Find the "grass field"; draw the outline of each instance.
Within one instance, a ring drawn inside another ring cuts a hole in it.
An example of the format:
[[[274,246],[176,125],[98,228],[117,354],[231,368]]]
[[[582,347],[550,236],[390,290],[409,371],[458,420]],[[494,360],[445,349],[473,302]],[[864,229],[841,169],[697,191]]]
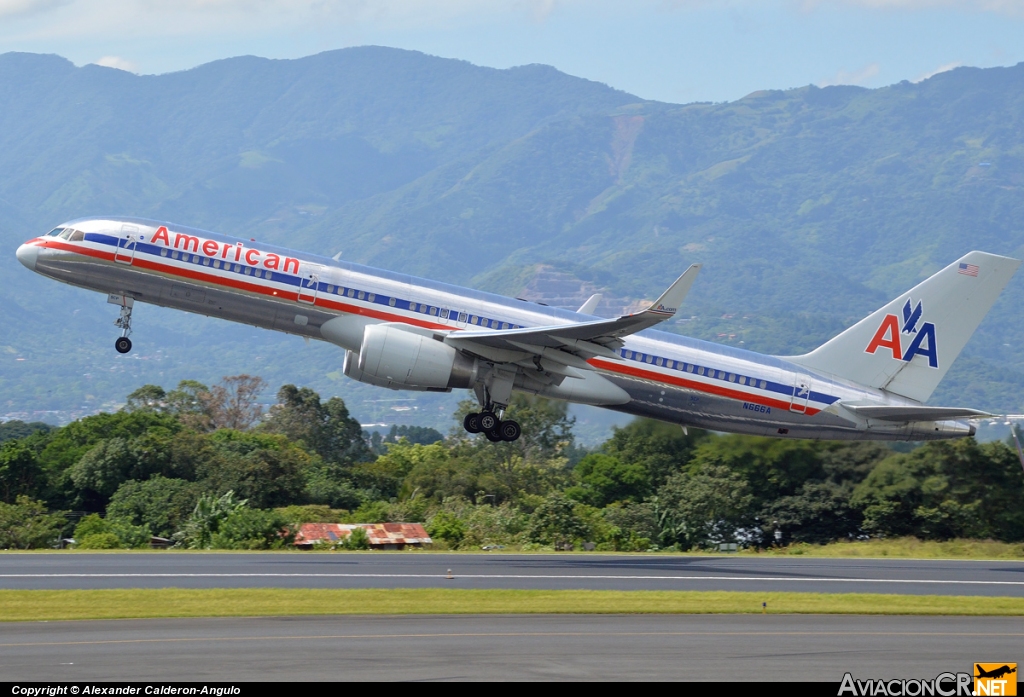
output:
[[[1024,598],[855,594],[650,591],[394,589],[168,589],[92,590],[0,590],[0,621],[39,621],[175,617],[220,617],[358,614],[362,615],[431,614],[706,614],[761,614],[764,602],[770,614],[863,614],[1024,616]]]
[[[1024,560],[1024,544],[982,540],[957,539],[945,541],[925,541],[910,537],[849,542],[837,542],[825,545],[796,544],[776,550],[770,550],[759,553],[775,555],[801,555],[817,557],[849,557],[938,559],[1009,559]]]

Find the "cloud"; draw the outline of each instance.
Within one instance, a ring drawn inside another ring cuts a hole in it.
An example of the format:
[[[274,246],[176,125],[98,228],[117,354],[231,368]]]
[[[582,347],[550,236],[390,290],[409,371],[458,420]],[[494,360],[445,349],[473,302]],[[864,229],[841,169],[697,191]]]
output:
[[[0,0],[0,18],[9,17],[21,17],[44,13],[55,8],[65,5],[70,4],[73,0]]]
[[[138,69],[135,63],[129,61],[117,56],[105,56],[93,62],[97,65],[133,73],[137,73]]]
[[[921,82],[941,73],[947,72],[963,65],[961,62],[952,62],[940,66],[917,77],[912,82],[917,83]]]
[[[880,66],[877,62],[873,62],[857,70],[850,72],[843,70],[838,71],[833,78],[818,83],[818,87],[823,87],[835,85],[863,85],[880,73]]]

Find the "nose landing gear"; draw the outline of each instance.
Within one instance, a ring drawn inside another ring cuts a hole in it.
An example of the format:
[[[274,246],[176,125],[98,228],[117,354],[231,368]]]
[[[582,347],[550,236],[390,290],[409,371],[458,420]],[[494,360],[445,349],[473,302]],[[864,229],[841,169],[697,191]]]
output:
[[[115,350],[121,354],[126,354],[132,349],[132,342],[128,337],[131,332],[131,326],[133,299],[126,296],[110,296],[107,302],[111,302],[110,298],[118,297],[121,310],[119,316],[114,323],[117,327],[121,329],[121,336],[115,340]]]

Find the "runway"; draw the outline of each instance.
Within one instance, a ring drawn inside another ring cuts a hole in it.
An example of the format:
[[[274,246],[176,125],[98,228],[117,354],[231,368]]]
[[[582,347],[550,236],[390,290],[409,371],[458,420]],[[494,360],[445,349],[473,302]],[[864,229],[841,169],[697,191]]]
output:
[[[1024,621],[1018,618],[823,616],[664,616],[505,616],[423,616],[176,619],[0,624],[0,673],[6,681],[135,681],[494,680],[606,680],[825,681],[838,683],[847,670],[856,678],[933,678],[943,671],[968,672],[973,661],[1018,662],[1024,637]]]
[[[833,559],[789,557],[562,554],[442,554],[413,552],[326,553],[188,553],[171,551],[155,553],[101,553],[0,554],[0,589],[187,588],[277,587],[294,588],[462,588],[787,591],[1009,596],[1024,597],[1024,562],[881,559]]]

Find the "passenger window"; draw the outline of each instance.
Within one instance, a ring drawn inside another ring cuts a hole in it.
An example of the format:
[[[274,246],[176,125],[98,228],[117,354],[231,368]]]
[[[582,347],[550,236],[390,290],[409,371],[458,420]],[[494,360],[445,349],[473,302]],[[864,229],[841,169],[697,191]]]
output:
[[[767,384],[764,380],[760,381],[760,388],[762,389],[766,389],[767,385]]]
[[[248,275],[250,274],[250,268],[248,267],[243,267],[243,274]]]
[[[746,383],[746,377],[744,376],[740,376],[739,381],[739,382],[741,385],[745,385]]]
[[[375,302],[375,297],[376,297],[374,293],[370,293],[369,292],[368,297],[369,302]]]
[[[663,360],[662,358],[658,358],[656,362],[657,366],[661,367],[663,364]]]
[[[438,311],[436,307],[431,307],[429,310],[429,314],[433,316],[437,316]]]
[[[459,322],[465,323],[467,319],[467,314],[463,312],[459,314],[458,319]]]
[[[168,254],[168,250],[165,248],[160,251],[161,256],[166,257]]]
[[[213,263],[214,268],[221,268],[221,263],[219,260],[215,260]]]
[[[347,292],[347,296],[351,298],[355,298],[356,293],[355,289],[349,288]]]
[[[328,285],[327,288],[327,292],[329,293],[333,293],[334,291],[334,286],[332,285]]]
[[[389,306],[394,307],[396,306],[396,300],[394,297],[390,297],[388,301]]]

